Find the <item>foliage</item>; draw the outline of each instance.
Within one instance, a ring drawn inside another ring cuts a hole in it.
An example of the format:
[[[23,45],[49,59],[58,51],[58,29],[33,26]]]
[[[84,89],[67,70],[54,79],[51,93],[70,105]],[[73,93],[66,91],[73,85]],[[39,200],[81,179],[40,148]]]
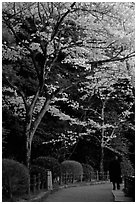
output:
[[[63,31],[62,25],[66,16],[70,13],[76,3],[67,3],[65,4],[57,3],[3,3],[3,22],[4,28],[10,31],[14,37],[15,41],[12,46],[7,43],[9,35],[3,45],[3,78],[4,84],[12,87],[21,96],[19,100],[19,105],[22,99],[23,103],[21,109],[24,109],[25,123],[24,134],[26,142],[27,151],[26,164],[29,168],[31,153],[31,146],[34,134],[43,117],[47,110],[52,99],[60,90],[60,83],[62,83],[62,78],[60,81],[60,75],[52,73],[53,69],[55,72],[59,69],[54,69],[56,62],[60,60],[59,56],[60,52],[60,40],[61,34],[59,30],[61,27]],[[41,96],[44,96],[44,100],[42,106],[41,104],[39,112],[34,119],[34,110]],[[54,75],[57,78],[53,78]]]
[[[91,180],[89,179],[94,178],[95,171],[94,170],[92,166],[91,165],[82,163],[83,170],[83,174],[84,180]]]
[[[104,133],[104,139],[103,137],[104,142],[104,145],[110,145],[111,141],[113,138],[113,142],[116,137],[117,138],[120,127],[124,124],[126,124],[126,122],[130,116],[134,114],[132,108],[134,104],[134,97],[132,87],[129,80],[126,78],[121,78],[123,79],[119,79],[116,83],[109,87],[103,87],[103,90],[99,90],[99,92],[95,92],[91,97],[88,98],[91,100],[85,100],[85,102],[87,101],[88,108],[87,109],[86,108],[89,122],[89,127],[94,125],[95,134],[100,134],[99,136],[96,135],[97,140],[98,138],[98,143],[101,139],[101,132],[103,129]],[[91,104],[89,106],[88,103],[89,103]]]
[[[75,177],[73,178],[79,178],[79,176],[83,175],[83,170],[82,166],[79,162],[71,160],[65,160],[67,161],[63,161],[61,164],[61,171],[64,175],[64,173],[67,174],[65,173],[71,174]]]
[[[34,164],[43,168],[45,168],[45,170],[50,170],[52,173],[53,179],[54,179],[59,176],[60,176],[61,170],[59,162],[54,158],[52,157],[39,157],[34,160]]]
[[[2,178],[3,192],[3,196],[7,196],[11,198],[15,195],[21,195],[25,193],[27,193],[29,186],[29,172],[27,168],[22,164],[14,160],[8,159],[3,159],[2,162]]]
[[[3,133],[3,145],[2,143],[3,150],[2,155],[3,153],[3,158],[11,158],[16,160],[20,162],[24,162],[25,147],[25,143],[23,133],[23,121],[21,121],[19,117],[12,114],[12,111],[4,107],[3,107],[2,111],[2,115],[3,123],[2,128],[4,132]],[[22,154],[19,153],[22,152]]]
[[[87,136],[91,136],[91,140],[96,139],[101,145],[101,133],[103,136],[103,142],[105,146],[111,148],[111,139],[118,136],[114,131],[121,119],[120,112],[126,117],[129,112],[129,105],[124,97],[124,103],[117,98],[122,96],[112,96],[111,92],[114,88],[113,85],[122,77],[129,77],[133,85],[134,67],[134,3],[130,2],[120,2],[116,3],[100,2],[77,2],[73,3],[53,2],[22,2],[13,3],[3,2],[3,21],[4,33],[8,33],[3,38],[3,85],[12,87],[12,89],[16,90],[14,96],[6,96],[4,102],[8,107],[13,108],[13,112],[24,120],[25,124],[24,133],[27,149],[27,163],[28,167],[31,153],[31,146],[33,139],[39,137],[39,126],[45,113],[49,112],[52,116],[68,122],[70,126],[67,125],[67,131],[57,135],[54,141],[53,135],[50,140],[45,139],[45,142],[53,142],[54,145],[61,141],[61,149],[66,148],[77,143],[81,137]],[[106,107],[102,106],[105,99],[107,99]],[[93,104],[92,112],[89,110]],[[104,118],[102,113],[103,107],[104,109]],[[96,103],[93,102],[96,97]]]
[[[83,172],[87,173],[85,172],[90,173],[94,171],[94,170],[92,166],[91,165],[82,163],[83,171]]]
[[[135,174],[135,170],[132,165],[130,160],[128,159],[130,158],[124,157],[121,163],[122,175],[125,176],[134,176]]]

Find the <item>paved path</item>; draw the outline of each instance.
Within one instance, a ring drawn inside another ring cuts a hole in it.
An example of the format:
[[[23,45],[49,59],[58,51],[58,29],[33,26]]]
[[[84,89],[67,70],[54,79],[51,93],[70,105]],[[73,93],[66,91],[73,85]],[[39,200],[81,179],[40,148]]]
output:
[[[97,184],[96,185],[84,186],[76,187],[72,187],[64,189],[62,189],[49,195],[48,198],[45,199],[45,202],[113,202],[112,188],[111,184],[100,184],[102,185]]]

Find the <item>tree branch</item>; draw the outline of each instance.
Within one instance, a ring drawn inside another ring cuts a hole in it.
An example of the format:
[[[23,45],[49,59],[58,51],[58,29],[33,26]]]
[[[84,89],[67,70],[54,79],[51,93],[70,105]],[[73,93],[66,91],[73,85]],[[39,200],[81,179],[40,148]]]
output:
[[[19,96],[20,94],[22,98],[25,106],[26,112],[28,108],[28,105],[24,92],[22,91],[16,86],[11,83],[5,75],[4,73],[3,76],[6,81],[9,85],[9,86],[15,90],[19,93]]]
[[[41,21],[42,23],[43,21],[40,11],[40,2],[37,3],[38,10],[38,14]]]
[[[104,148],[108,149],[113,152],[121,156],[124,154],[122,153],[117,150],[113,148],[108,146],[104,146]]]
[[[23,11],[27,10],[29,8],[23,7],[21,11],[20,9],[17,13],[17,10],[15,14],[15,8],[14,10],[14,14],[10,15],[9,19],[11,19],[18,15],[19,14]],[[31,7],[37,2],[32,2],[30,6]],[[7,12],[3,11],[4,14],[7,14]],[[15,3],[17,2],[14,2],[14,6],[16,6]],[[4,3],[6,3],[5,1]]]
[[[112,138],[114,134],[115,130],[115,127],[112,131],[112,132],[108,139],[104,142],[104,146],[107,145],[107,144]]]
[[[71,4],[70,9],[67,10],[65,14],[64,12],[64,14],[60,19],[55,26],[54,31],[51,37],[51,41],[52,41],[54,37],[55,37],[58,32],[59,28],[65,17],[69,14],[71,10],[74,6],[76,3],[77,2],[75,2]]]
[[[91,136],[96,139],[99,143],[100,145],[101,143],[101,139],[100,139],[95,135]]]
[[[116,58],[116,56],[113,58],[108,59],[104,60],[95,61],[88,63],[92,65],[93,64],[95,64],[100,65],[98,64],[102,65],[104,63],[118,61],[123,61],[132,57],[135,57],[135,53],[133,52],[128,55],[122,58]]]
[[[41,78],[38,70],[35,58],[35,54],[34,53],[28,45],[20,39],[20,38],[17,34],[12,26],[9,21],[8,21],[3,17],[4,20],[6,24],[13,33],[14,35],[26,49],[30,52],[31,56],[34,66],[34,67],[36,71],[39,82],[40,83],[41,82]]]
[[[30,106],[30,114],[32,114],[36,103],[39,96],[40,90],[41,89],[38,89],[34,97],[33,98],[33,99]]]
[[[41,83],[41,79],[39,71],[37,65],[35,58],[35,55],[32,51],[31,53],[31,57],[34,67],[36,71],[39,82],[40,85]]]
[[[27,46],[27,44],[22,41],[17,34],[11,25],[10,22],[3,17],[4,20],[9,29],[11,30],[14,35],[26,49],[32,54],[33,53],[31,49]]]
[[[89,108],[83,110],[89,111],[90,110],[94,112],[96,114],[101,117],[102,116],[99,112],[98,114],[98,111],[95,110],[89,107]]]
[[[31,132],[30,139],[32,141],[34,135],[36,130],[42,119],[49,107],[49,105],[51,101],[51,99],[46,99],[46,100],[41,110],[38,114],[31,128]]]

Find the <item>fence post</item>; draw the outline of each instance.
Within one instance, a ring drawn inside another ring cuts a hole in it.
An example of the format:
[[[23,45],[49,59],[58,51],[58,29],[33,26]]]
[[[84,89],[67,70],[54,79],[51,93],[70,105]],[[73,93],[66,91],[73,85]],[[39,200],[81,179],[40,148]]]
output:
[[[41,181],[40,180],[40,172],[38,175],[37,181],[38,179],[38,182],[37,189],[40,190]]]
[[[107,180],[109,180],[109,171],[107,171]]]
[[[72,175],[71,173],[70,178],[71,183],[74,183],[73,177],[73,173]]]
[[[68,183],[71,183],[71,176],[72,175],[68,174]]]
[[[72,180],[73,184],[75,180],[75,177],[73,173],[72,175]]]
[[[62,174],[60,177],[59,184],[62,185]]]
[[[89,180],[91,183],[91,171],[89,174]]]
[[[41,179],[41,189],[44,189],[44,183]]]
[[[37,191],[36,190],[36,175],[34,175],[33,178],[33,192]]]
[[[63,183],[66,184],[66,174],[64,172],[63,177]]]
[[[80,181],[82,184],[83,175],[81,173],[80,177]]]
[[[8,178],[8,186],[9,184],[8,193],[10,195],[8,195],[11,200],[12,200],[13,197],[11,187],[11,181],[9,177]]]
[[[97,170],[96,174],[97,172],[96,177],[97,182],[99,179],[99,172]]]
[[[49,190],[53,190],[52,181],[52,175],[51,171],[47,171],[47,189]]]
[[[66,174],[65,172],[64,177],[65,182],[63,183],[67,184],[67,172]]]
[[[28,196],[30,196],[31,184],[31,179],[29,175],[29,185],[27,191]]]

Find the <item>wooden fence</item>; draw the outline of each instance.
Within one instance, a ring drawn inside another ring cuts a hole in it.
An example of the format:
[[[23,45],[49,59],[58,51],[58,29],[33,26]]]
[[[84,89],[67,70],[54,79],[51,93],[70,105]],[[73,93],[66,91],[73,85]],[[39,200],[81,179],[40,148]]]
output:
[[[31,192],[35,192],[40,190],[43,189],[52,190],[53,188],[52,184],[53,185],[60,185],[72,183],[80,182],[84,182],[101,181],[99,180],[108,181],[109,179],[109,173],[107,172],[103,173],[96,171],[98,172],[92,172],[87,174],[77,175],[70,174],[66,173],[67,174],[62,174],[61,176],[54,179],[53,181],[52,176],[52,175],[51,171],[47,171],[47,173],[46,178],[43,178],[41,174],[33,175],[30,180],[30,190]]]
[[[43,178],[41,174],[34,175],[31,177],[30,184],[30,189],[33,193],[42,189],[51,190],[57,185],[66,185],[72,183],[81,182],[104,181],[109,181],[109,172],[103,172],[105,173],[97,172],[99,171],[93,173],[93,172],[86,174],[79,175],[67,174],[63,174],[59,177],[58,177],[53,180],[51,171],[47,171],[47,173],[46,178]],[[131,176],[125,176],[124,179],[124,185],[125,195],[135,198],[135,177]]]
[[[107,181],[109,180],[109,172],[101,173],[101,172],[99,173],[98,171],[96,172],[93,173],[93,172],[87,174],[77,175],[70,174],[66,173],[67,174],[61,174],[61,176],[56,178],[55,180],[54,178],[53,184],[59,184],[59,185],[72,183],[81,182],[85,182],[100,181],[100,180]]]
[[[52,190],[52,176],[51,171],[47,171],[46,179],[45,177],[44,179],[40,173],[36,175],[33,175],[30,179],[30,191],[34,192],[38,191],[42,189]]]

